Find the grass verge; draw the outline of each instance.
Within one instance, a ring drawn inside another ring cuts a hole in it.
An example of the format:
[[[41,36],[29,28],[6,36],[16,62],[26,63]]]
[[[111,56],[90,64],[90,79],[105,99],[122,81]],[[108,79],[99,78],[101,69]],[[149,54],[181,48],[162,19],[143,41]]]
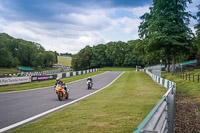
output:
[[[161,75],[163,76],[161,77],[163,77],[169,80],[176,82],[177,89],[177,93],[181,93],[180,94],[188,97],[196,101],[199,111],[200,109],[200,88],[199,90],[200,83],[194,82],[187,80],[176,77],[178,76],[173,75],[170,73],[165,73]],[[189,72],[196,72],[194,73],[200,72],[200,69],[192,71]]]
[[[22,72],[17,68],[0,68],[0,74],[16,74],[20,72]],[[39,67],[34,69],[33,67],[34,71],[40,72],[41,71],[51,70],[55,70],[59,69],[54,67],[50,67],[42,68]]]
[[[0,68],[0,74],[15,74],[19,72],[21,72],[16,68]]]
[[[199,133],[200,131],[200,88],[199,90],[200,83],[189,81],[187,78],[187,80],[179,78],[178,77],[178,76],[173,75],[170,73],[166,73],[162,74],[162,78],[163,77],[173,81],[176,82],[177,89],[176,100],[176,104],[175,117],[174,119],[175,123],[174,127],[174,131],[178,133]],[[198,74],[200,73],[200,69],[198,69],[191,71],[187,71],[187,73],[193,73]]]
[[[49,80],[45,81],[40,81],[39,83],[39,81],[28,83],[13,85],[4,86],[0,86],[0,92],[4,92],[13,91],[25,90],[37,88],[52,86],[55,84],[55,80]],[[81,75],[71,77],[67,78],[62,78],[61,80],[65,83],[67,83],[77,80],[89,77],[89,76],[93,76],[104,72],[106,71],[96,71],[98,72],[94,72]]]
[[[10,132],[18,133],[25,132],[32,132],[53,133],[55,132],[60,133],[66,132],[75,133],[79,132],[84,133],[91,133],[114,132],[133,132],[133,131],[153,108],[161,98],[164,93],[166,92],[164,88],[152,81],[152,79],[143,72],[125,72],[122,76],[111,85],[105,89],[96,94],[68,107],[56,112],[51,114],[36,121],[23,126]]]

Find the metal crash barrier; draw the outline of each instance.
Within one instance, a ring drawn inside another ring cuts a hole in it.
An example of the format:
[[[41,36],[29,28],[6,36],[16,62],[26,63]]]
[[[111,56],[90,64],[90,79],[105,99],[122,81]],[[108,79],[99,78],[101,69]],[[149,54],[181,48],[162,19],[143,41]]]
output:
[[[140,124],[133,132],[134,133],[173,133],[174,123],[175,100],[176,92],[176,83],[173,82],[159,77],[153,74],[147,70],[146,73],[150,76],[151,76],[153,80],[162,85],[166,87],[168,90],[162,98],[158,103],[146,117]]]

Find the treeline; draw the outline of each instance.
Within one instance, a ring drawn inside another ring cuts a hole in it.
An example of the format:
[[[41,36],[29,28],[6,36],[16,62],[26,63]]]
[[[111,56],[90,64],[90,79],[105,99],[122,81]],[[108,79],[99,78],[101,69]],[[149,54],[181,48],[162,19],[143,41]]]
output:
[[[52,66],[57,60],[57,56],[56,56],[58,53],[50,51],[45,51],[45,50],[40,44],[20,39],[16,39],[4,33],[0,33],[0,67],[15,67],[21,65],[21,66],[34,67],[43,67]]]
[[[67,56],[72,57],[72,54],[67,52],[65,53],[61,53],[58,55],[63,56]]]
[[[136,65],[143,66],[148,66],[160,64],[164,64],[169,72],[169,65],[172,64],[173,70],[175,73],[175,66],[176,62],[180,62],[189,60],[196,59],[200,60],[200,5],[197,6],[198,10],[197,14],[195,15],[190,14],[190,12],[186,12],[187,3],[191,0],[154,0],[153,7],[150,7],[150,13],[146,13],[140,17],[142,20],[139,27],[139,33],[140,39],[126,42],[110,42],[106,44],[100,44],[96,46],[91,47],[87,46],[81,50],[76,55],[72,56],[72,67],[76,70],[81,70],[91,68],[109,66],[130,66],[135,67]],[[195,26],[196,32],[196,36],[188,26],[190,18],[195,18],[198,22]]]
[[[144,54],[144,50],[139,48],[141,41],[139,40],[132,40],[127,42],[123,42],[120,41],[116,42],[110,42],[106,44],[99,44],[93,47],[87,46],[81,50],[76,54],[72,56],[72,66],[74,70],[82,70],[92,68],[98,68],[107,66],[122,67],[120,66],[132,67],[136,65],[144,65],[143,58]]]

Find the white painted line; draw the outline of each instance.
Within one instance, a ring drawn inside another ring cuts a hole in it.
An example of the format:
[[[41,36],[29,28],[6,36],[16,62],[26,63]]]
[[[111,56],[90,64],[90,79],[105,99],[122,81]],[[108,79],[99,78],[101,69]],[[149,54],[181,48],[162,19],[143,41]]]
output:
[[[0,96],[2,94],[4,94],[7,93],[5,94],[10,93],[23,92],[29,91],[33,91],[37,90],[46,89],[54,86],[47,86],[49,87],[37,88],[25,90],[14,91],[6,92],[0,92]],[[65,84],[70,84],[76,82],[87,79],[88,78],[83,78],[85,79],[82,79],[74,81],[67,83]],[[94,77],[100,75],[101,75],[108,72],[107,70],[106,72],[96,75],[90,77]]]
[[[24,120],[11,125],[3,128],[1,130],[0,128],[0,132],[4,132],[11,129],[24,124],[31,121],[43,116],[53,112],[64,107],[72,104],[79,101],[92,95],[104,89],[110,85],[118,79],[124,72],[121,73],[121,74],[110,83],[106,86],[96,91],[84,96],[80,98],[70,102],[57,107],[50,110],[46,111],[42,113],[29,118]]]

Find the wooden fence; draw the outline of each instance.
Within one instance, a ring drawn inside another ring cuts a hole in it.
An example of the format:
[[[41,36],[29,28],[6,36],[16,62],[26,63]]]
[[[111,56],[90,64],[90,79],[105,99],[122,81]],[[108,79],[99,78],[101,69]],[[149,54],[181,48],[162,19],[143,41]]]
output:
[[[193,82],[199,83],[200,79],[200,75],[198,74],[193,73],[179,72],[180,73],[176,73],[176,76],[179,78]]]

